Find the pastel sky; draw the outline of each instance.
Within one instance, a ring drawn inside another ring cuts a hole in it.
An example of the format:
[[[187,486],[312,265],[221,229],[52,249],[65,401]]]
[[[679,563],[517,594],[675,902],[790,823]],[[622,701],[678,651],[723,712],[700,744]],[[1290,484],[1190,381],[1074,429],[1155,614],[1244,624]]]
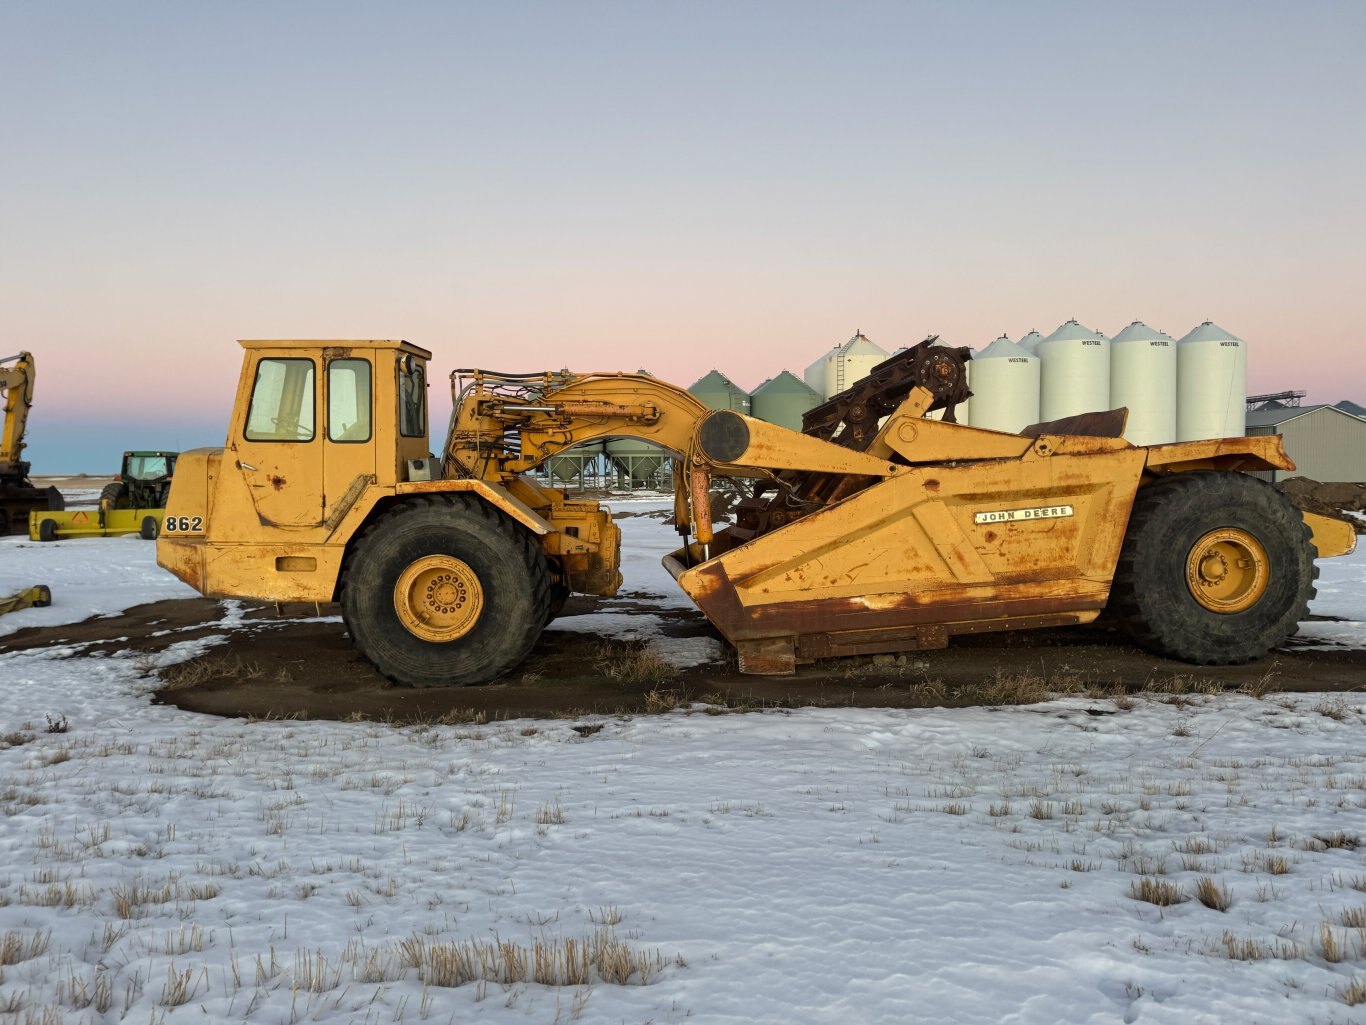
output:
[[[453,367],[646,369],[685,386],[715,366],[748,388],[784,367],[797,371],[859,328],[888,350],[934,333],[971,347],[1075,318],[1110,335],[1137,317],[1178,336],[1208,318],[1248,341],[1251,389],[1307,388],[1311,401],[1366,400],[1360,341],[1366,326],[1366,64],[1366,4],[1355,1],[1282,3],[665,3],[0,2],[0,356],[30,348],[41,370],[28,454],[37,473],[111,470],[123,448],[221,445],[240,361],[237,337],[403,337],[435,350],[433,404],[449,408],[443,379]]]

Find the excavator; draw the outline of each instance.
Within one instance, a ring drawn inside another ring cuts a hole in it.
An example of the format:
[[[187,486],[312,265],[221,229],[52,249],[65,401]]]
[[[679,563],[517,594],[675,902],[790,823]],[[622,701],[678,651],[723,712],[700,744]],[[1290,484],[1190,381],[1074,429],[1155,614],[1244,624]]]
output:
[[[56,487],[36,488],[29,479],[30,464],[20,458],[26,445],[24,438],[29,414],[31,409],[35,376],[34,358],[30,352],[22,352],[0,359],[0,391],[4,392],[4,413],[3,426],[0,430],[0,535],[27,531],[30,512],[37,510],[62,511],[65,507],[63,496]]]
[[[481,684],[520,664],[571,593],[611,596],[620,588],[620,531],[600,502],[572,499],[531,476],[546,461],[582,442],[619,438],[652,442],[674,459],[674,519],[682,541],[663,565],[736,651],[741,672],[783,676],[816,659],[942,648],[961,635],[1091,623],[1105,610],[1135,642],[1160,655],[1199,664],[1247,663],[1283,643],[1306,613],[1320,557],[1346,554],[1356,545],[1350,524],[1297,510],[1273,488],[1243,471],[1294,468],[1277,437],[1241,437],[1141,447],[1122,440],[1126,410],[1103,410],[1005,433],[958,425],[954,409],[967,398],[968,350],[937,345],[932,337],[874,367],[868,377],[808,413],[799,432],[728,410],[710,410],[684,390],[644,374],[458,370],[452,374],[453,412],[440,460],[427,452],[427,367],[432,353],[406,341],[243,341],[244,357],[226,447],[181,453],[158,544],[158,563],[207,596],[277,602],[339,602],[347,629],[360,650],[388,679],[414,686]],[[711,483],[727,477],[752,485],[733,525],[718,528],[709,511]]]

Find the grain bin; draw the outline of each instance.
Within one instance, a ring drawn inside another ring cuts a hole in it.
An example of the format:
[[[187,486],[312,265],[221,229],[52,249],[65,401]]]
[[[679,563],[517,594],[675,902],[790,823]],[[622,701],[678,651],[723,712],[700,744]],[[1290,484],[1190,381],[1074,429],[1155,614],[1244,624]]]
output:
[[[1127,407],[1129,412],[1124,438],[1136,445],[1166,444],[1176,440],[1177,347],[1175,341],[1162,332],[1135,321],[1112,338],[1110,346],[1110,388],[1109,409]]]
[[[890,357],[888,353],[859,332],[843,345],[827,360],[825,368],[825,389],[823,397],[828,398],[846,390],[868,375],[872,368]]]
[[[1003,336],[991,343],[969,363],[972,373],[971,426],[1017,434],[1025,427],[1039,421],[1040,360]]]
[[[1046,422],[1079,414],[1110,409],[1110,360],[1109,341],[1105,336],[1070,319],[1037,345],[1036,354],[1041,361],[1040,398],[1040,420]]]
[[[836,345],[807,367],[803,375],[803,382],[824,400],[828,396],[824,395],[825,377],[825,367],[827,362],[838,353],[840,346]]]
[[[803,415],[823,401],[821,396],[789,371],[785,370],[761,383],[751,394],[751,416],[796,431],[802,431]]]
[[[623,438],[607,440],[604,449],[611,466],[630,482],[633,487],[657,482],[659,470],[664,466],[667,456],[661,448],[648,442],[634,439]],[[641,368],[636,373],[646,377],[654,377],[648,370]]]
[[[750,400],[747,392],[732,382],[728,377],[717,370],[713,370],[686,389],[694,396],[710,409],[726,409],[748,414],[750,410]]]
[[[544,463],[544,469],[555,479],[565,484],[578,481],[581,487],[586,487],[592,478],[599,476],[606,468],[603,458],[606,452],[606,444],[599,440],[579,444],[558,454]]]
[[[646,441],[631,439],[614,439],[606,442],[605,451],[612,464],[635,486],[654,482],[667,457],[663,449]]]
[[[1192,330],[1177,343],[1177,441],[1189,441],[1225,437],[1242,437],[1245,431],[1246,381],[1246,347],[1244,342],[1211,322],[1207,321]]]
[[[1036,330],[1031,330],[1028,334],[1024,335],[1017,344],[1027,352],[1036,355],[1036,351],[1039,343],[1043,341],[1043,335]]]
[[[887,359],[889,354],[870,340],[859,331],[848,341],[832,349],[805,370],[804,379],[808,386],[819,393],[823,401],[847,389],[867,375],[873,367]]]

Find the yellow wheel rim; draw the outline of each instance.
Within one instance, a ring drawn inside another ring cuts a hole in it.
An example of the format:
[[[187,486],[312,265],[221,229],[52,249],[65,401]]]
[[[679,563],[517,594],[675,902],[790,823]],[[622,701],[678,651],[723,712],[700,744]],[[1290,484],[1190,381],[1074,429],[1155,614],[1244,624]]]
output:
[[[1200,605],[1216,613],[1229,614],[1241,612],[1253,606],[1265,593],[1269,580],[1269,569],[1265,549],[1249,532],[1235,528],[1222,528],[1206,534],[1191,548],[1186,561],[1186,580],[1191,594]]]
[[[406,629],[415,636],[430,642],[447,642],[465,636],[480,618],[484,605],[483,589],[474,570],[465,562],[448,555],[429,555],[415,561],[401,573],[394,587],[394,604],[397,615]]]

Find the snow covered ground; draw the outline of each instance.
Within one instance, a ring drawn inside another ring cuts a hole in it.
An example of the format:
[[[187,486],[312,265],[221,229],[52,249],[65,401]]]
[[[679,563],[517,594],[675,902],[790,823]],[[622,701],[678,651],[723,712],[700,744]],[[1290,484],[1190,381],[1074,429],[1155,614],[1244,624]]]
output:
[[[0,617],[0,638],[23,628],[79,622],[96,615],[111,615],[137,604],[167,599],[196,597],[198,593],[156,565],[155,544],[130,536],[33,543],[24,535],[0,536],[0,595],[7,595],[38,584],[46,584],[53,592],[53,604],[45,608],[26,609]]]
[[[1366,1011],[1366,700],[1361,693],[1062,700],[1026,707],[908,710],[806,710],[718,716],[699,706],[654,717],[394,728],[372,723],[220,720],[150,703],[153,667],[145,657],[66,650],[0,654],[0,1022],[217,1021],[775,1022],[1364,1022]],[[131,538],[38,545],[0,543],[0,590],[47,581],[59,604],[0,618],[0,632],[191,593],[155,568],[153,546]],[[674,535],[657,517],[625,517],[627,595],[591,615],[624,634],[683,601],[656,561]],[[1366,629],[1366,556],[1324,562],[1316,611],[1358,647]],[[212,641],[178,643],[159,662],[192,658]],[[651,512],[659,505],[613,502],[620,511]]]

